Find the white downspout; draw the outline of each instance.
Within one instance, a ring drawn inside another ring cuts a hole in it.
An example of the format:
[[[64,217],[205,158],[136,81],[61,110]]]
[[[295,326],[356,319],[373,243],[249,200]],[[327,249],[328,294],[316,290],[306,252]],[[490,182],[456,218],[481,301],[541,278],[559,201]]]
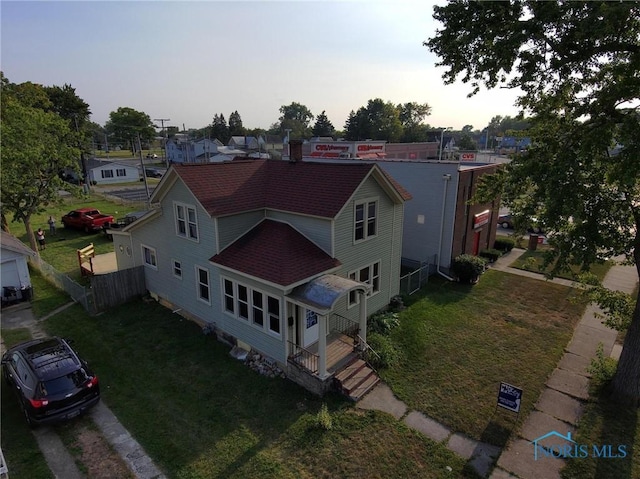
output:
[[[444,224],[446,201],[446,197],[448,188],[448,184],[451,179],[451,174],[443,174],[444,185],[443,192],[442,204],[441,221],[441,225],[439,239],[439,244],[437,257],[436,268],[437,273],[450,281],[455,281],[455,279],[447,275],[440,270],[441,253],[443,237]]]

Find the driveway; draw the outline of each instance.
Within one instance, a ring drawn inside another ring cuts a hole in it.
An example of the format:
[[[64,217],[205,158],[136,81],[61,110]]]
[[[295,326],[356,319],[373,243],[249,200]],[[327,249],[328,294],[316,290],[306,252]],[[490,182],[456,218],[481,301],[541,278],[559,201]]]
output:
[[[88,414],[99,429],[104,439],[105,447],[95,447],[100,441],[93,441],[94,449],[90,452],[95,455],[95,460],[88,461],[96,464],[109,464],[108,468],[113,475],[109,477],[126,477],[132,473],[136,478],[147,479],[161,479],[166,478],[148,456],[139,444],[121,424],[104,403],[100,401]],[[55,477],[70,479],[81,479],[86,476],[79,471],[74,459],[64,446],[54,428],[47,426],[42,426],[34,429],[34,435],[50,469]],[[41,338],[47,336],[38,323],[66,309],[74,304],[73,302],[64,305],[38,321],[35,317],[29,301],[2,309],[2,329],[28,328],[33,338]],[[4,353],[6,349],[3,339],[0,343],[0,352]],[[107,440],[111,447],[106,446]],[[119,466],[122,470],[118,471]]]

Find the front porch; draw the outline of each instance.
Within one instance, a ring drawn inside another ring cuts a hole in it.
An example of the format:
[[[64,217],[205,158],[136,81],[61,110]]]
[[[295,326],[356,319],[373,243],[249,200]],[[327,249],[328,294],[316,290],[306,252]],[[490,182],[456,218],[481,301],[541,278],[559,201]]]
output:
[[[326,370],[329,375],[333,375],[342,367],[358,356],[355,339],[341,332],[336,331],[329,334],[326,339],[327,343],[326,348]],[[290,341],[289,344],[292,352],[289,356],[289,361],[306,370],[310,373],[316,375],[318,374],[319,358],[319,346],[318,341],[307,348],[300,347]]]

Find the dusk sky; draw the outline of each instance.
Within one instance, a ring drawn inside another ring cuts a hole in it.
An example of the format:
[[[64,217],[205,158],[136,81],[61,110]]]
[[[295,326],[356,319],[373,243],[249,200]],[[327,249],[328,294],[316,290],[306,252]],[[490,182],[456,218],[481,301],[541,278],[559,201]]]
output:
[[[237,109],[246,128],[266,128],[278,121],[280,106],[296,102],[306,105],[316,116],[324,110],[336,129],[342,129],[350,111],[366,105],[369,99],[380,98],[395,104],[409,102],[429,103],[433,112],[425,121],[434,127],[462,128],[466,123],[482,130],[494,115],[516,116],[516,92],[502,89],[484,91],[469,100],[470,86],[461,83],[445,87],[441,77],[444,69],[435,67],[436,57],[421,44],[436,31],[437,23],[432,19],[433,1],[348,1],[169,2],[161,1],[110,2],[4,1],[0,2],[1,28],[1,70],[13,84],[28,81],[49,86],[71,84],[78,95],[90,105],[92,120],[102,125],[117,107],[130,107],[147,113],[152,118],[170,118],[169,125],[198,129],[211,123],[214,114],[222,113],[228,121],[229,114]]]

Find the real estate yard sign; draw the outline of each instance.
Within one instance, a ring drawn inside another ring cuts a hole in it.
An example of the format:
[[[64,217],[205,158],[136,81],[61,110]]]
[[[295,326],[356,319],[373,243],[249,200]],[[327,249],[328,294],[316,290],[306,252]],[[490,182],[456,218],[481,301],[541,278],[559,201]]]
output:
[[[523,392],[521,388],[518,388],[507,383],[500,383],[500,386],[498,396],[498,401],[497,405],[513,412],[519,413],[520,409],[521,401]]]

